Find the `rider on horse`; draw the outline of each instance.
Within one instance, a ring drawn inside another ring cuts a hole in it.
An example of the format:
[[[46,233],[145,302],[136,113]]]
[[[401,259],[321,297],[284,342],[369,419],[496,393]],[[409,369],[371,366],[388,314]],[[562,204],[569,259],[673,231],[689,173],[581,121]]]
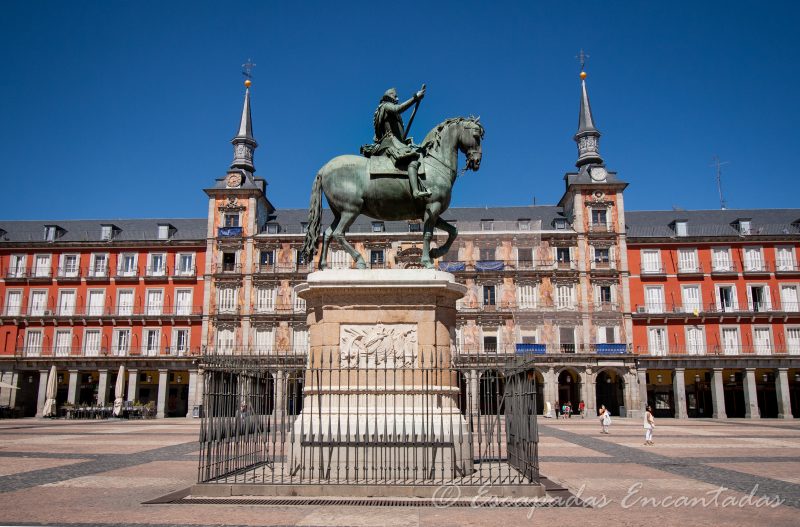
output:
[[[375,144],[362,146],[361,153],[367,157],[384,155],[390,158],[396,167],[400,169],[407,165],[410,188],[414,199],[426,198],[432,194],[419,182],[418,175],[420,152],[410,139],[406,139],[406,131],[401,114],[424,97],[425,89],[424,84],[422,89],[414,94],[412,98],[400,104],[395,87],[391,88],[385,92],[374,115]]]

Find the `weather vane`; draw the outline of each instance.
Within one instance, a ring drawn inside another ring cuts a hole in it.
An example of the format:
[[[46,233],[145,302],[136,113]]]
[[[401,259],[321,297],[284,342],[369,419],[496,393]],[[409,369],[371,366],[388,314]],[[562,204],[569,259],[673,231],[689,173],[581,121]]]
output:
[[[243,76],[248,80],[252,80],[252,69],[257,65],[252,62],[251,58],[248,58],[246,63],[242,64],[243,71],[242,72]]]
[[[583,49],[581,48],[579,53],[575,58],[579,61],[581,68],[583,72],[584,68],[586,61],[589,57],[589,55],[585,53]]]

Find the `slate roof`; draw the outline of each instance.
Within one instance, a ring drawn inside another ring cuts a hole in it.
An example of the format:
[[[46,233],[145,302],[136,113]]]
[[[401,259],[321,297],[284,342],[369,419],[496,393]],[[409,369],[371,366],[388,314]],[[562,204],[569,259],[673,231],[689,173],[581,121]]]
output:
[[[693,210],[685,211],[679,210],[657,211],[626,211],[627,234],[629,238],[656,238],[675,237],[674,222],[678,220],[687,220],[687,234],[691,237],[736,237],[740,235],[737,225],[738,219],[751,219],[751,235],[771,235],[775,236],[800,234],[800,209],[728,209],[726,210]]]
[[[114,237],[114,241],[158,241],[158,224],[167,224],[172,225],[170,241],[206,240],[207,219],[186,219],[162,218],[160,219],[124,219],[90,220],[0,221],[0,229],[5,232],[0,238],[0,245],[6,243],[44,242],[45,226],[55,225],[62,229],[61,234],[55,242],[86,242],[101,241],[101,225],[113,225],[118,229]]]

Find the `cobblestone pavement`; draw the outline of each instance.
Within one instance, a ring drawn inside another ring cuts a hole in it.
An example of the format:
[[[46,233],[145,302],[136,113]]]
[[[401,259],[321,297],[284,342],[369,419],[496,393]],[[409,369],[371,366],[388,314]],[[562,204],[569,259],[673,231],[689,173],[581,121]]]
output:
[[[162,504],[149,506],[142,503],[190,486],[196,479],[198,421],[179,419],[130,422],[17,420],[0,421],[0,525],[37,525],[50,524],[80,526],[145,525],[152,526],[185,525],[393,526],[532,525],[538,524],[633,525],[800,525],[800,421],[757,420],[658,420],[654,446],[645,446],[640,420],[615,419],[609,435],[602,435],[595,419],[541,420],[540,472],[594,507],[568,507],[546,508],[394,507]],[[782,503],[774,507],[776,496]]]

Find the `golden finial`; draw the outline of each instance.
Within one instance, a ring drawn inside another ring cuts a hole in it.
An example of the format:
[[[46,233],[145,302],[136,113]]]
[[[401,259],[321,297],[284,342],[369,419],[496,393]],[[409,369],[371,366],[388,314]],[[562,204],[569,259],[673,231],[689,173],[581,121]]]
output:
[[[252,83],[251,80],[247,79],[244,83],[245,87],[249,88],[250,87]]]
[[[581,71],[580,73],[580,77],[582,80],[586,78],[587,77],[587,73],[585,71]]]

